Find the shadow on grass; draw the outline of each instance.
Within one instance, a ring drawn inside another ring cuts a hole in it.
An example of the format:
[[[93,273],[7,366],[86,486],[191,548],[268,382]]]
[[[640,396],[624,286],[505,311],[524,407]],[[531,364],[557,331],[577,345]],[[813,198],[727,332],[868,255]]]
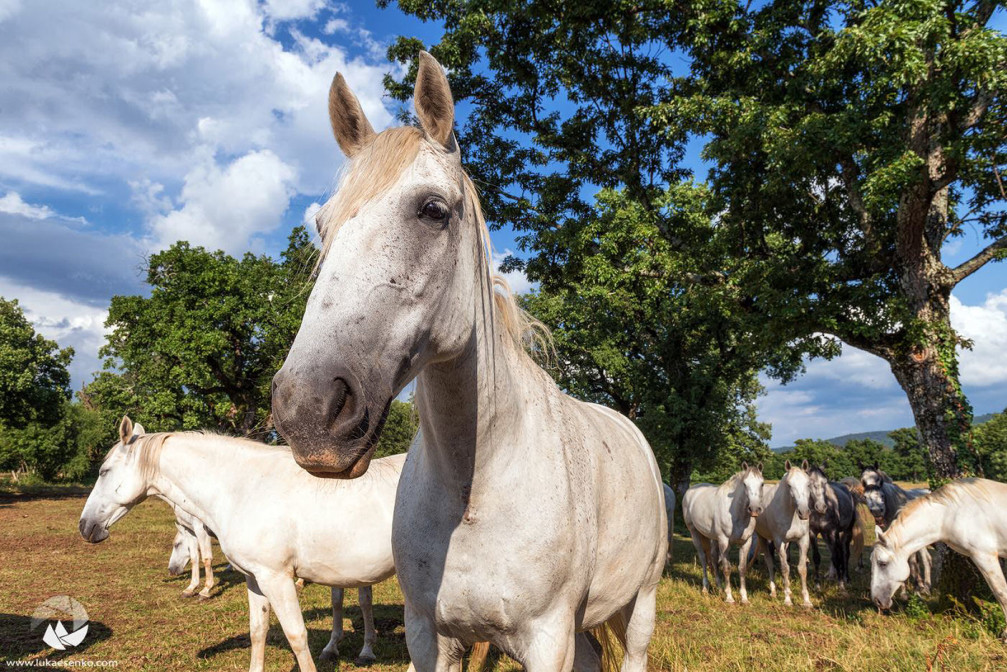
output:
[[[79,645],[65,651],[54,650],[43,642],[43,635],[45,631],[45,622],[34,629],[31,628],[32,617],[18,614],[0,613],[0,659],[9,660],[22,660],[35,657],[49,651],[44,657],[50,660],[59,660],[85,652],[92,646],[111,637],[113,631],[102,622],[89,621],[87,635]]]
[[[406,646],[403,623],[403,606],[399,604],[374,604],[374,616],[377,639],[374,648],[379,664],[409,664],[409,658]],[[343,617],[351,620],[352,628],[344,630],[344,637],[339,644],[339,662],[353,661],[363,646],[364,629],[362,613],[357,605],[344,608]],[[200,659],[210,659],[228,651],[242,649],[250,650],[250,633],[244,633],[223,640],[199,651],[196,657]],[[325,628],[308,627],[309,648],[316,660],[330,639],[331,631]],[[266,639],[267,645],[281,647],[292,655],[289,645],[280,625],[273,619]],[[329,608],[314,608],[303,612],[305,622],[310,625],[314,621],[332,617]]]
[[[246,584],[245,576],[236,570],[232,569],[225,570],[227,562],[222,562],[217,566],[213,566],[214,576],[214,585],[207,599],[213,599],[218,597],[228,590],[236,586],[243,588]],[[179,584],[179,595],[182,600],[181,592],[191,579],[190,571],[188,564],[185,570],[177,576],[166,575],[163,579],[164,584]],[[202,580],[203,576],[201,573],[201,580],[198,590],[202,589]]]

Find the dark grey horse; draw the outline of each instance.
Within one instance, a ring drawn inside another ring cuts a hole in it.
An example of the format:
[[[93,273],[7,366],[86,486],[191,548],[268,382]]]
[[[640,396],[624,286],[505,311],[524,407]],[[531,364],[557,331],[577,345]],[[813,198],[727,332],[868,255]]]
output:
[[[817,536],[822,536],[830,551],[832,565],[841,588],[849,581],[849,567],[850,547],[856,522],[856,514],[854,498],[847,487],[841,483],[828,481],[824,465],[813,467],[809,472],[812,498],[815,504],[811,512],[810,523],[810,530],[816,586],[820,585],[820,555],[817,542]]]

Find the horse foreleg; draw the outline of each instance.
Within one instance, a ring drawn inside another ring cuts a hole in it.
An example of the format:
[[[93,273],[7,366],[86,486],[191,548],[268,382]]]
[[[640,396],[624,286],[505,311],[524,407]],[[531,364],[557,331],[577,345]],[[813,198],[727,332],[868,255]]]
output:
[[[1004,613],[1005,619],[1007,619],[1007,581],[1004,576],[997,553],[980,554],[976,552],[971,558],[987,582]],[[1007,641],[1007,628],[999,634],[1002,640]]]
[[[767,574],[768,573],[770,597],[775,598],[776,594],[776,590],[773,554],[765,540],[759,536],[757,543],[763,558],[766,563]]]
[[[411,608],[406,598],[404,612],[406,641],[410,659],[410,672],[461,672],[464,645],[458,640],[440,635],[436,632],[434,623],[424,615]]]
[[[690,533],[701,565],[703,574],[702,579],[702,590],[703,594],[708,594],[709,590],[709,585],[707,567],[708,563],[706,550],[708,545],[697,531],[690,529]]]
[[[814,577],[816,590],[821,590],[820,575],[820,566],[821,558],[817,540],[817,535],[814,535],[813,544],[811,542],[812,556],[814,567]]]
[[[784,603],[787,607],[792,605],[790,584],[789,551],[789,543],[784,540],[776,544],[778,560],[780,564],[780,568],[784,590]]]
[[[740,600],[741,604],[749,604],[746,585],[746,576],[747,572],[749,551],[753,542],[754,535],[752,535],[741,546],[739,552],[739,568],[740,590]]]
[[[921,578],[922,582],[919,588],[923,594],[929,596],[931,592],[931,582],[932,560],[928,549],[925,547],[918,552],[920,558]]]
[[[246,582],[249,606],[249,618],[251,649],[250,672],[262,672],[264,668],[265,644],[268,631],[270,607],[268,600],[259,588],[253,576],[246,576]]]
[[[189,552],[191,570],[190,571],[190,583],[182,592],[182,597],[193,597],[200,582],[200,572],[199,553],[195,537],[187,531],[185,535]]]
[[[202,559],[202,563],[204,570],[204,587],[199,593],[200,599],[207,599],[210,595],[210,591],[214,584],[214,579],[212,565],[213,558],[212,549],[212,540],[202,524],[197,522],[194,530]]]
[[[262,592],[269,601],[277,617],[294,654],[301,672],[317,672],[309,650],[307,640],[307,632],[297,597],[297,593],[292,577],[277,573],[270,573],[263,575],[257,575],[256,580]]]
[[[807,584],[807,563],[808,549],[810,542],[810,535],[806,535],[799,540],[798,545],[799,552],[798,563],[798,572],[801,580],[803,607],[808,608],[812,607]]]
[[[725,592],[725,601],[728,603],[735,603],[731,589],[730,577],[731,567],[729,556],[730,541],[726,539],[718,540],[718,553],[721,571],[723,572]]]
[[[342,640],[343,636],[343,615],[344,588],[332,587],[331,592],[333,623],[330,639],[320,654],[320,660],[325,661],[335,661],[338,657],[338,642]]]
[[[376,633],[374,625],[372,594],[372,588],[369,586],[358,589],[358,600],[362,614],[364,627],[364,644],[362,649],[354,663],[359,666],[372,664],[377,659],[372,649],[376,639]]]

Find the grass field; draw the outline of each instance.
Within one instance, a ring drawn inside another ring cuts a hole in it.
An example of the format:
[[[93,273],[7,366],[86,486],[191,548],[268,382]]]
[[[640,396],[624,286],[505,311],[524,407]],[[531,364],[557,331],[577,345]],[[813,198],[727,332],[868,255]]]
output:
[[[226,562],[218,548],[214,563],[219,583],[206,603],[179,597],[189,575],[168,577],[166,567],[174,530],[169,507],[154,499],[143,504],[113,527],[110,539],[93,547],[79,537],[76,524],[85,499],[79,490],[69,489],[55,493],[42,491],[26,496],[0,495],[0,657],[5,661],[30,659],[115,660],[119,670],[244,670],[250,662],[246,594],[242,576],[222,570]],[[866,571],[854,575],[854,587],[845,597],[831,584],[821,593],[812,591],[815,609],[789,608],[769,599],[764,574],[757,568],[750,575],[751,606],[724,605],[721,595],[702,596],[691,542],[680,536],[675,542],[675,560],[662,583],[659,596],[659,623],[650,649],[652,670],[1007,670],[1007,648],[974,621],[900,607],[892,615],[882,616],[869,604]],[[87,608],[91,621],[88,637],[73,653],[54,652],[41,642],[41,630],[29,630],[32,611],[47,597],[63,594],[73,596]],[[402,620],[402,598],[394,579],[375,588],[378,671],[405,670],[408,664]],[[331,628],[329,590],[309,584],[300,596],[316,661]],[[344,616],[347,636],[340,648],[339,668],[350,671],[362,643],[362,623],[353,590]],[[266,651],[266,670],[291,670],[295,663],[274,616]],[[495,669],[515,669],[517,664],[503,657],[490,657]]]

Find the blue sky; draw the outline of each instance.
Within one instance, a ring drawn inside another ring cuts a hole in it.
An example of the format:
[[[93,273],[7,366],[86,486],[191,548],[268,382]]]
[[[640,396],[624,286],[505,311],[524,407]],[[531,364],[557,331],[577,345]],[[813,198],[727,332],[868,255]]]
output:
[[[0,296],[19,299],[39,331],[78,351],[71,370],[76,389],[100,367],[97,351],[103,341],[105,312],[112,294],[142,293],[141,270],[144,257],[181,239],[236,254],[248,250],[273,254],[283,247],[288,231],[328,194],[342,159],[329,130],[325,96],[334,71],[343,71],[375,127],[390,125],[397,106],[383,95],[381,77],[396,68],[384,60],[385,47],[398,34],[418,35],[429,43],[438,37],[437,27],[366,2],[346,4],[315,0],[243,0],[80,3],[0,0],[0,267]],[[913,421],[904,397],[883,361],[849,348],[833,362],[810,362],[805,376],[785,388],[767,380],[759,414],[774,426],[774,446],[805,438],[909,425]],[[1007,264],[989,265],[955,290],[954,324],[976,347],[962,355],[962,381],[978,413],[1003,410],[1007,402]],[[957,264],[983,245],[975,231],[945,248],[946,261]],[[511,231],[494,232],[494,246],[501,251],[517,249]],[[688,160],[702,178],[703,167],[694,151]],[[524,278],[513,276],[512,286],[528,288]]]

